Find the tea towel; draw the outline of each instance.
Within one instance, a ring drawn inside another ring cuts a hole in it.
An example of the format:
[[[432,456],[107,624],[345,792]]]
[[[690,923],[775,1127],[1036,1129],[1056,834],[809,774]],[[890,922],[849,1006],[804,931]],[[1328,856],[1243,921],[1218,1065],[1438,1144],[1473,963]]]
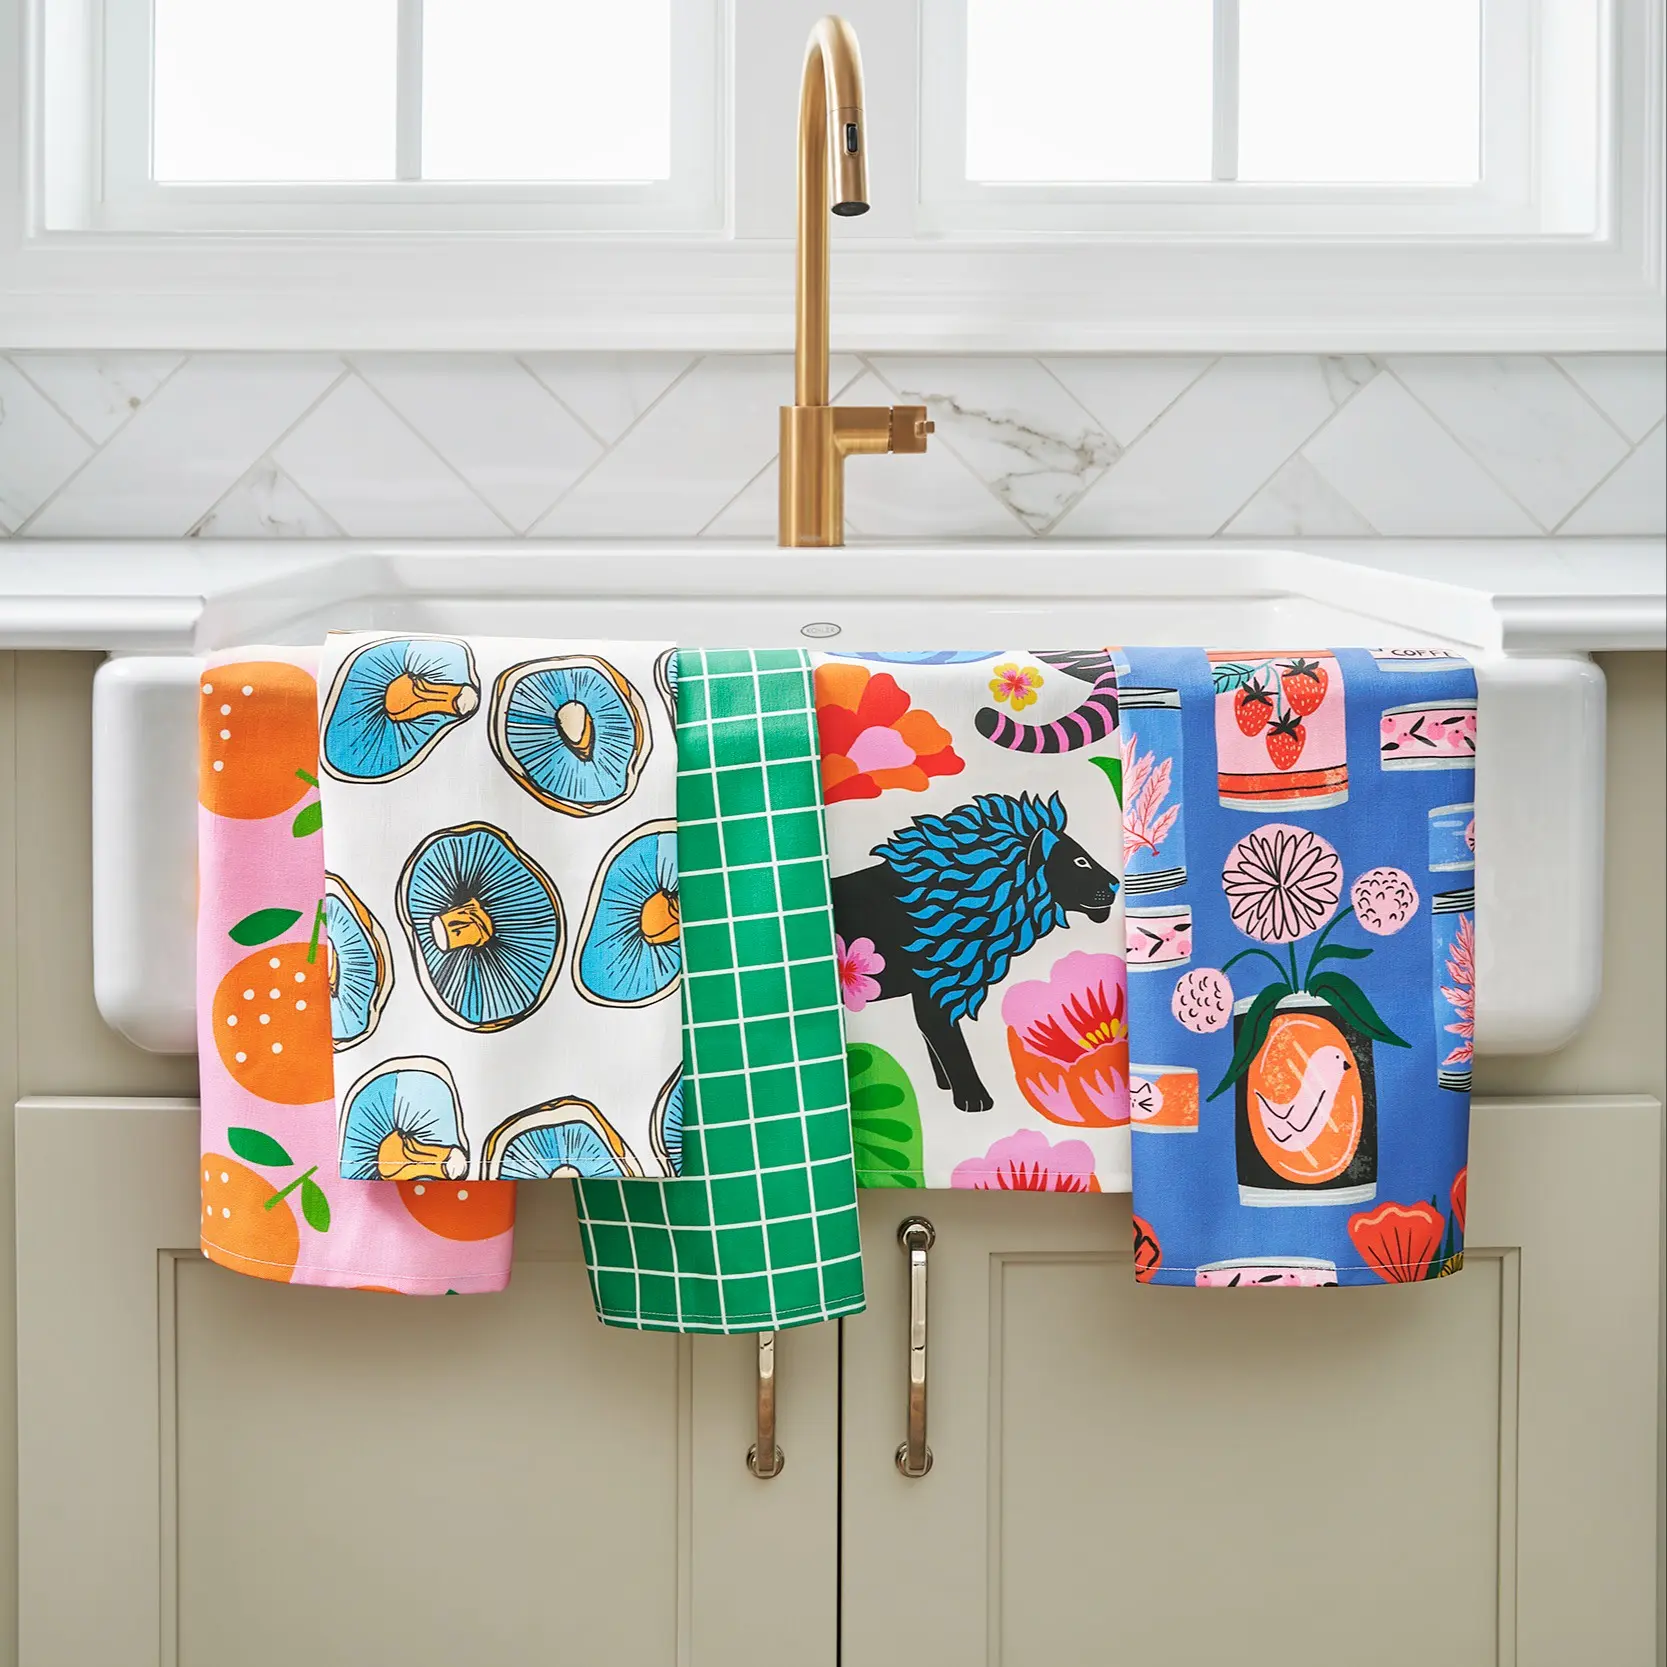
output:
[[[859,1184],[1096,1192],[1127,1187],[1129,1170],[1128,1027],[1119,796],[1123,777],[1116,667],[1108,650],[816,654],[816,689],[842,997],[847,1016]]]
[[[1150,899],[1188,922],[1185,956],[1146,955],[1131,910],[1130,995],[1135,1272],[1143,1282],[1205,1286],[1364,1285],[1432,1279],[1462,1266],[1475,1001],[1474,783],[1477,735],[1476,681],[1468,663],[1441,650],[1227,651],[1131,648],[1122,685],[1128,721],[1126,843],[1150,836],[1135,782],[1165,781],[1168,803],[1185,806],[1185,859],[1151,864],[1171,877]]]
[[[583,1178],[574,1189],[597,1314],[611,1325],[663,1331],[750,1332],[806,1324],[862,1310],[864,1300],[847,1091],[809,657],[800,651],[678,651],[678,842],[686,965],[681,1180],[652,1185]]]
[[[681,1065],[678,989],[681,959],[675,828],[676,780],[667,644],[331,633],[321,658],[320,754],[330,945],[341,991],[335,1077],[344,1179],[526,1180],[587,1174],[633,1177],[677,1172],[663,1129]]]
[[[239,1272],[277,1282],[434,1294],[500,1291],[510,1278],[515,1185],[427,1179],[383,1186],[337,1179],[331,1028],[340,1034],[357,999],[323,930],[331,905],[322,853],[315,650],[251,647],[210,657],[201,676],[197,958],[201,1124],[201,1247],[208,1259]]]

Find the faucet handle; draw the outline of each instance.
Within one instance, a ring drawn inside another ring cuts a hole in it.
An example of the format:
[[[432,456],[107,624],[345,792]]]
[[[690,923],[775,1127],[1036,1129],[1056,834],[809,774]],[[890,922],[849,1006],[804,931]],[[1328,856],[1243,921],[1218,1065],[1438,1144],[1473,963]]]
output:
[[[927,448],[927,437],[935,431],[935,424],[928,419],[926,406],[899,406],[891,408],[891,450],[898,454],[923,453]]]

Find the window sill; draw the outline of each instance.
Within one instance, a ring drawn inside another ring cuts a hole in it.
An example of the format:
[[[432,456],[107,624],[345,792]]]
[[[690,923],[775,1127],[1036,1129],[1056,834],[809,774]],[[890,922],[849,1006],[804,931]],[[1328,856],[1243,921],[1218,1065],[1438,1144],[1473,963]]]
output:
[[[833,275],[835,347],[868,351],[1656,351],[1666,345],[1659,213],[1618,239],[1108,241],[896,242],[836,234]],[[22,239],[0,237],[0,310],[7,347],[37,349],[627,350],[779,350],[792,342],[792,247],[786,240],[584,239],[522,234],[329,238],[293,236],[126,237],[68,234]]]

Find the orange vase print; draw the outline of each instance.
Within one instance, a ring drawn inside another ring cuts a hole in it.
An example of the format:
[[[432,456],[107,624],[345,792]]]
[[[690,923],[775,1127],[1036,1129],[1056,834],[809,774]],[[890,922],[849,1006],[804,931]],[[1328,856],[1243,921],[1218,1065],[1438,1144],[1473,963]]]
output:
[[[1237,1156],[1241,1202],[1248,1205],[1331,1204],[1365,1202],[1375,1195],[1377,1161],[1375,1083],[1371,1042],[1327,1002],[1304,991],[1279,1000],[1265,1040],[1237,1085]],[[1242,1027],[1253,997],[1235,1005],[1235,1031]]]

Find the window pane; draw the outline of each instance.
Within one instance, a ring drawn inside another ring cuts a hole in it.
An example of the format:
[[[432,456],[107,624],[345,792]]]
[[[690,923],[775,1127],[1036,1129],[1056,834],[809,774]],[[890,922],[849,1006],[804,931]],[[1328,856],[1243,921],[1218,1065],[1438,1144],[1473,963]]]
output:
[[[1480,178],[1480,0],[1241,0],[1239,178],[1261,182],[1462,183]]]
[[[293,181],[390,179],[395,159],[396,0],[155,0],[153,170],[158,181]]]
[[[423,175],[435,179],[602,181],[666,179],[670,174],[670,0],[426,0],[424,23]]]
[[[1209,0],[968,0],[967,178],[995,182],[1208,180],[1211,173],[1212,6]]]

